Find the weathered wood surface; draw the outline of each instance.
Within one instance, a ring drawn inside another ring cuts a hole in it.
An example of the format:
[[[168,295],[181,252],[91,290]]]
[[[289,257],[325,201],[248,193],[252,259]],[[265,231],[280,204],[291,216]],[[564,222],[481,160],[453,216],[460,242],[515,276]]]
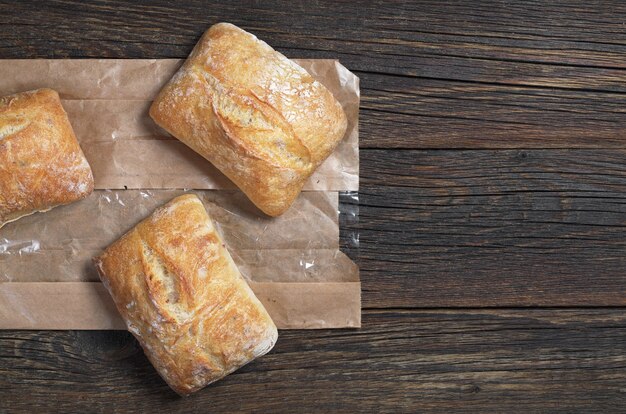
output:
[[[338,58],[363,79],[362,144],[364,148],[565,148],[626,147],[623,123],[626,104],[626,3],[618,1],[582,2],[493,2],[433,1],[373,1],[357,6],[342,2],[232,2],[224,3],[156,1],[144,6],[122,1],[79,2],[71,1],[0,3],[0,14],[7,29],[0,34],[0,57],[109,57],[116,58],[185,57],[204,30],[216,21],[229,21],[251,30],[289,57]]]
[[[290,57],[336,58],[362,78],[361,130],[360,257],[363,284],[364,326],[361,330],[283,332],[274,352],[189,399],[177,399],[160,380],[129,335],[121,332],[0,332],[0,411],[132,412],[159,411],[356,412],[399,412],[438,411],[623,412],[625,405],[626,322],[626,58],[626,3],[616,1],[576,2],[452,1],[378,1],[356,6],[348,2],[146,2],[102,1],[0,2],[0,58],[158,58],[186,56],[204,30],[217,21],[229,21],[251,31]]]
[[[0,332],[0,357],[2,365],[0,409],[22,409],[26,412],[41,412],[53,409],[57,412],[230,412],[419,412],[426,410],[449,412],[472,410],[480,411],[517,412],[522,407],[525,412],[619,411],[623,409],[626,377],[626,315],[623,310],[609,309],[570,310],[538,309],[532,310],[389,310],[365,311],[362,330],[285,331],[272,353],[189,398],[179,399],[158,376],[129,334],[124,332]]]
[[[361,153],[360,229],[362,278],[364,292],[363,303],[365,307],[523,306],[626,306],[626,150],[536,150],[408,151],[370,150]]]

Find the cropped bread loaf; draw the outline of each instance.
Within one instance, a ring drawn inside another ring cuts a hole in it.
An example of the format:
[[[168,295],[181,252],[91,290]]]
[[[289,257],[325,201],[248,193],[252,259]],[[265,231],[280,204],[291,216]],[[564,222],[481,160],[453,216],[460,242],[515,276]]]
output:
[[[67,204],[85,197],[93,191],[94,184],[92,172],[75,136],[66,113],[63,108],[58,93],[50,89],[40,89],[0,98],[0,227],[7,223],[37,212],[47,211],[56,206]]]

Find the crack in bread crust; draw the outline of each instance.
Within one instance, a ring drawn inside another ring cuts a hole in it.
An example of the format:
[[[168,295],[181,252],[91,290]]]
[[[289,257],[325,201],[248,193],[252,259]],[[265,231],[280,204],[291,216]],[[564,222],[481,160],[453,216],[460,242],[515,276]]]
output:
[[[4,139],[17,134],[29,126],[31,122],[21,117],[11,116],[0,116],[0,140]]]
[[[309,151],[295,134],[291,126],[280,113],[271,106],[261,101],[253,94],[239,92],[222,86],[217,79],[208,73],[194,71],[195,76],[202,76],[207,86],[214,113],[227,136],[238,146],[240,150],[251,156],[267,161],[280,168],[289,168],[305,170],[311,168],[310,155]]]

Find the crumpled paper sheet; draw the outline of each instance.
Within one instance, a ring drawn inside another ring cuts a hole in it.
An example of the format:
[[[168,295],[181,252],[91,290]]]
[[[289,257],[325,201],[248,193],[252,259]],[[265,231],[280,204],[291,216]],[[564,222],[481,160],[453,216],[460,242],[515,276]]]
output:
[[[181,190],[105,190],[95,192],[83,201],[54,209],[46,213],[27,216],[2,228],[0,242],[0,327],[8,329],[122,329],[124,325],[91,263],[91,258],[152,212],[154,208],[185,192]],[[338,194],[334,192],[304,192],[284,215],[274,219],[257,214],[251,202],[239,191],[217,190],[195,191],[213,218],[242,274],[281,328],[312,328],[346,326],[358,326],[360,319],[360,286],[357,266],[338,249]]]
[[[48,86],[59,91],[79,141],[94,171],[97,191],[85,200],[21,219],[0,229],[0,329],[124,329],[124,325],[89,260],[160,205],[185,191],[175,189],[194,188],[217,223],[240,270],[269,312],[279,328],[328,328],[360,326],[360,284],[357,266],[339,250],[338,203],[337,191],[358,191],[358,78],[337,62],[330,60],[303,60],[297,61],[332,91],[342,104],[349,120],[347,136],[335,152],[310,179],[304,191],[286,215],[273,219],[262,215],[233,184],[206,161],[155,125],[147,115],[150,100],[181,64],[182,60],[0,60],[0,96]]]
[[[178,59],[150,60],[8,60],[0,61],[0,94],[4,95],[48,86],[58,91],[81,146],[93,170],[96,189],[153,188],[236,189],[235,185],[198,154],[159,128],[148,116],[148,110],[153,98],[184,61]],[[358,78],[335,60],[295,60],[328,88],[342,104],[349,122],[346,136],[332,155],[322,164],[305,185],[304,190],[337,191],[358,191],[358,123],[359,91]]]

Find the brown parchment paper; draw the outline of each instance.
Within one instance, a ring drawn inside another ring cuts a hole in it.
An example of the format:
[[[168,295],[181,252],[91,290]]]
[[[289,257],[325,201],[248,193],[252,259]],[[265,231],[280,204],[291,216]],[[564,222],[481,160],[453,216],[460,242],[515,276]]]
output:
[[[77,136],[94,172],[97,191],[83,201],[24,218],[0,228],[0,329],[125,329],[91,265],[91,258],[163,203],[193,188],[215,221],[243,275],[270,313],[279,328],[328,328],[360,326],[360,284],[357,266],[339,250],[338,191],[358,191],[358,78],[337,62],[330,60],[303,60],[298,62],[333,92],[343,105],[349,120],[347,136],[337,150],[311,179],[291,209],[281,217],[272,219],[262,215],[234,185],[206,161],[155,125],[147,115],[150,100],[181,64],[181,60],[0,60],[0,95],[48,86],[59,91]]]
[[[79,202],[53,209],[45,214],[35,214],[6,225],[0,233],[0,327],[4,329],[125,329],[107,292],[103,288],[91,263],[91,258],[166,201],[186,191],[178,190],[100,190]],[[360,327],[360,284],[357,266],[338,249],[338,198],[336,192],[305,192],[297,200],[295,206],[279,218],[273,219],[258,215],[250,201],[239,191],[215,190],[195,191],[213,218],[239,268],[278,326],[283,329]]]
[[[184,61],[177,59],[151,60],[90,59],[80,60],[18,60],[0,60],[0,95],[44,87],[49,87],[58,91],[81,146],[94,172],[95,187],[99,189],[152,188],[233,189],[237,187],[199,155],[155,125],[147,114],[151,100]],[[295,60],[329,89],[343,106],[349,121],[346,136],[333,153],[318,169],[305,185],[304,190],[341,191],[358,191],[358,129],[359,79],[338,62],[333,60]]]
[[[223,237],[231,254],[245,277],[250,281],[277,282],[290,282],[359,281],[352,262],[339,251],[338,206],[338,194],[334,192],[305,192],[285,214],[277,218],[270,218],[257,214],[251,202],[240,191],[200,190],[193,192],[199,196]],[[92,258],[147,216],[157,207],[186,192],[181,190],[108,190],[95,192],[82,201],[54,209],[44,214],[31,215],[6,225],[0,233],[0,282],[96,282],[100,280],[91,262]],[[47,268],[55,271],[42,271]]]

